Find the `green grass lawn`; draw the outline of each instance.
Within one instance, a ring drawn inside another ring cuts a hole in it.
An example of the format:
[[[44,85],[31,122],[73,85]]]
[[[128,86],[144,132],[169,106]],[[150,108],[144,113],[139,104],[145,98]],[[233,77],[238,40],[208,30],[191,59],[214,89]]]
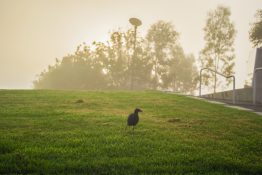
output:
[[[0,174],[217,174],[262,174],[262,117],[253,113],[224,107],[220,105],[213,104],[183,96],[152,91],[136,92],[129,92],[79,91],[26,90],[1,90],[0,95]],[[127,115],[133,111],[135,107],[140,107],[144,112],[140,114],[140,121],[133,134],[131,129],[125,130]],[[84,100],[84,104],[75,102],[80,99]]]

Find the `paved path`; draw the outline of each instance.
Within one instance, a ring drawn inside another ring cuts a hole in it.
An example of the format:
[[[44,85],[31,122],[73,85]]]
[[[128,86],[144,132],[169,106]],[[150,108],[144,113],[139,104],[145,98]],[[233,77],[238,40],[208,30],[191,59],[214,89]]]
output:
[[[227,107],[234,108],[240,110],[248,111],[253,112],[257,114],[262,116],[262,105],[258,105],[256,106],[252,104],[244,103],[240,103],[234,104],[233,105],[231,101],[224,101],[216,99],[213,99],[201,98],[197,96],[185,95],[191,98],[197,99],[200,100],[206,101],[210,103],[219,104],[223,105]],[[171,92],[169,91],[163,91],[166,93],[174,94],[183,95],[183,94]]]
[[[257,114],[262,116],[262,105],[258,105],[256,106],[252,104],[241,103],[239,104],[233,104],[229,102],[225,101],[218,100],[212,99],[202,98],[194,96],[190,96],[193,98],[205,101],[212,103],[224,105],[224,106],[237,109],[239,110],[243,110],[253,112]]]

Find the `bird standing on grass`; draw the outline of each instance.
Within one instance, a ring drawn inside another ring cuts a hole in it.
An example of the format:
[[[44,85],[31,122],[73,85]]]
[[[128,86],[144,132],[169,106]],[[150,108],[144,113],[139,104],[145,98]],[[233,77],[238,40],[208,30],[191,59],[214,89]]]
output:
[[[138,113],[141,112],[142,112],[142,110],[138,108],[137,107],[134,111],[134,113],[130,114],[128,117],[127,122],[127,126],[133,126],[133,130],[134,130],[134,126],[138,123],[139,119],[139,117]]]

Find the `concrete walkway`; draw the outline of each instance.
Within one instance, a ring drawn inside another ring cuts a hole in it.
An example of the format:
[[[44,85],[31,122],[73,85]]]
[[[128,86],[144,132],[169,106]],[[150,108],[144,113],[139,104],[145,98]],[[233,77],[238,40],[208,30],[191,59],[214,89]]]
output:
[[[194,96],[189,96],[195,99],[206,101],[210,103],[219,104],[224,105],[224,106],[240,110],[248,111],[253,112],[257,114],[262,116],[262,106],[260,105],[256,105],[256,106],[252,104],[241,103],[239,104],[233,104],[229,102],[213,99],[202,98]]]

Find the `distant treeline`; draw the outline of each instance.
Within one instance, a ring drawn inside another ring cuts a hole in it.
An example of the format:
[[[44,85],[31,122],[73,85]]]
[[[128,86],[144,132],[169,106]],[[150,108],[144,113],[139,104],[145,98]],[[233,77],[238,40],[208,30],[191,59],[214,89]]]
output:
[[[103,90],[112,89],[131,90],[151,89],[158,90],[160,89],[178,91],[184,93],[192,93],[196,89],[198,73],[193,55],[189,55],[185,54],[178,41],[179,34],[175,30],[171,23],[163,21],[159,21],[150,27],[145,37],[137,36],[135,52],[134,54],[134,33],[133,29],[126,31],[115,31],[110,33],[110,40],[106,42],[93,42],[90,46],[84,43],[78,46],[75,53],[65,56],[61,60],[57,59],[55,65],[49,65],[47,70],[42,71],[37,79],[33,82],[36,89],[83,89],[94,90],[98,89]]]

